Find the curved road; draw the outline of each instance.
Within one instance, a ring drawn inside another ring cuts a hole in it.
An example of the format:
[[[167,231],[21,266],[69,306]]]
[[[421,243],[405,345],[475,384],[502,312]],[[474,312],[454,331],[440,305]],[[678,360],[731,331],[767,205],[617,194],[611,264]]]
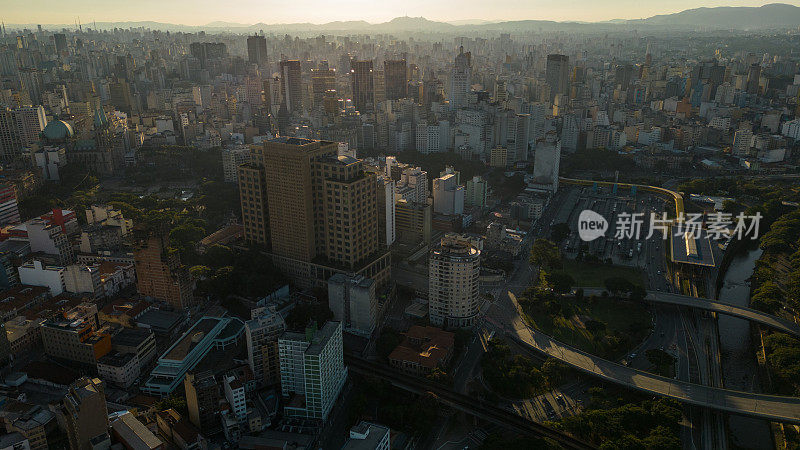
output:
[[[780,331],[798,336],[800,336],[800,325],[792,321],[764,313],[756,310],[718,302],[707,299],[656,291],[648,291],[646,301],[671,304],[690,307],[712,311],[716,313],[733,316],[752,321],[765,325]]]
[[[800,398],[775,396],[735,391],[675,380],[628,367],[590,354],[566,345],[546,335],[526,326],[519,326],[512,330],[505,328],[519,342],[574,367],[597,377],[638,390],[676,399],[682,402],[737,414],[741,414],[781,422],[800,424]]]
[[[719,302],[714,300],[659,291],[648,290],[645,300],[650,302],[668,304],[706,310],[721,314],[732,316],[759,323],[785,333],[800,336],[800,325],[790,320],[767,314],[757,310]],[[602,288],[579,288],[584,290],[584,295],[600,295],[607,291]]]

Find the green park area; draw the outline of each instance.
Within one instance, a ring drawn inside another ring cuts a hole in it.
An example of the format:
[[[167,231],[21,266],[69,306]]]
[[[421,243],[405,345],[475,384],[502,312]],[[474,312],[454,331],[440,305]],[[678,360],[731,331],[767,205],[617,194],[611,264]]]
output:
[[[651,315],[642,303],[614,297],[578,297],[553,295],[549,292],[538,291],[534,288],[528,290],[521,301],[528,323],[535,328],[566,344],[605,358],[614,359],[621,357],[646,338],[651,326]]]

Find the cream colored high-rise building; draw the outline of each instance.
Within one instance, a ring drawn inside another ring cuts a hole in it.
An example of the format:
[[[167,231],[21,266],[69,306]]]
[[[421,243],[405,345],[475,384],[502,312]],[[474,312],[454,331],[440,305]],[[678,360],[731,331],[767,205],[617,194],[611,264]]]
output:
[[[473,241],[464,237],[453,234],[449,234],[442,238],[440,245],[432,249],[429,259],[429,313],[430,321],[433,325],[451,328],[461,328],[473,326],[479,312],[479,293],[480,251]]]

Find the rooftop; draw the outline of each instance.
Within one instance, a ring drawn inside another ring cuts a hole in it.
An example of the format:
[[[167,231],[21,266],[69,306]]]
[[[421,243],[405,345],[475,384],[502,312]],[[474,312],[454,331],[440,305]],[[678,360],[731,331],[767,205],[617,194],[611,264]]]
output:
[[[220,323],[221,319],[212,317],[204,317],[194,324],[167,352],[162,358],[177,361],[181,361],[190,353],[193,348],[203,341],[207,334],[210,332]]]

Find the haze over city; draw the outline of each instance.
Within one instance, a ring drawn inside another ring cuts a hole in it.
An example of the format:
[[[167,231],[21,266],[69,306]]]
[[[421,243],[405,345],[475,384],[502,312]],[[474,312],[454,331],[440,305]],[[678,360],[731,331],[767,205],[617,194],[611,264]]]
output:
[[[283,2],[252,0],[238,1],[234,4],[212,0],[176,0],[172,1],[144,0],[133,2],[99,2],[92,0],[77,0],[66,2],[50,0],[33,0],[24,2],[14,1],[3,6],[2,18],[7,24],[71,24],[79,17],[84,23],[105,22],[148,21],[189,25],[201,25],[224,22],[247,25],[260,22],[270,24],[311,23],[319,24],[337,21],[366,21],[370,23],[382,23],[401,16],[423,17],[434,21],[458,23],[482,23],[486,21],[538,20],[598,22],[617,19],[640,19],[662,14],[669,14],[692,8],[727,6],[760,6],[774,2],[762,0],[712,0],[708,1],[676,0],[667,2],[652,0],[569,0],[558,2],[539,0],[516,1],[512,0],[485,1],[473,0],[378,2],[367,0],[301,0],[287,3]],[[795,0],[784,3],[799,5]]]

